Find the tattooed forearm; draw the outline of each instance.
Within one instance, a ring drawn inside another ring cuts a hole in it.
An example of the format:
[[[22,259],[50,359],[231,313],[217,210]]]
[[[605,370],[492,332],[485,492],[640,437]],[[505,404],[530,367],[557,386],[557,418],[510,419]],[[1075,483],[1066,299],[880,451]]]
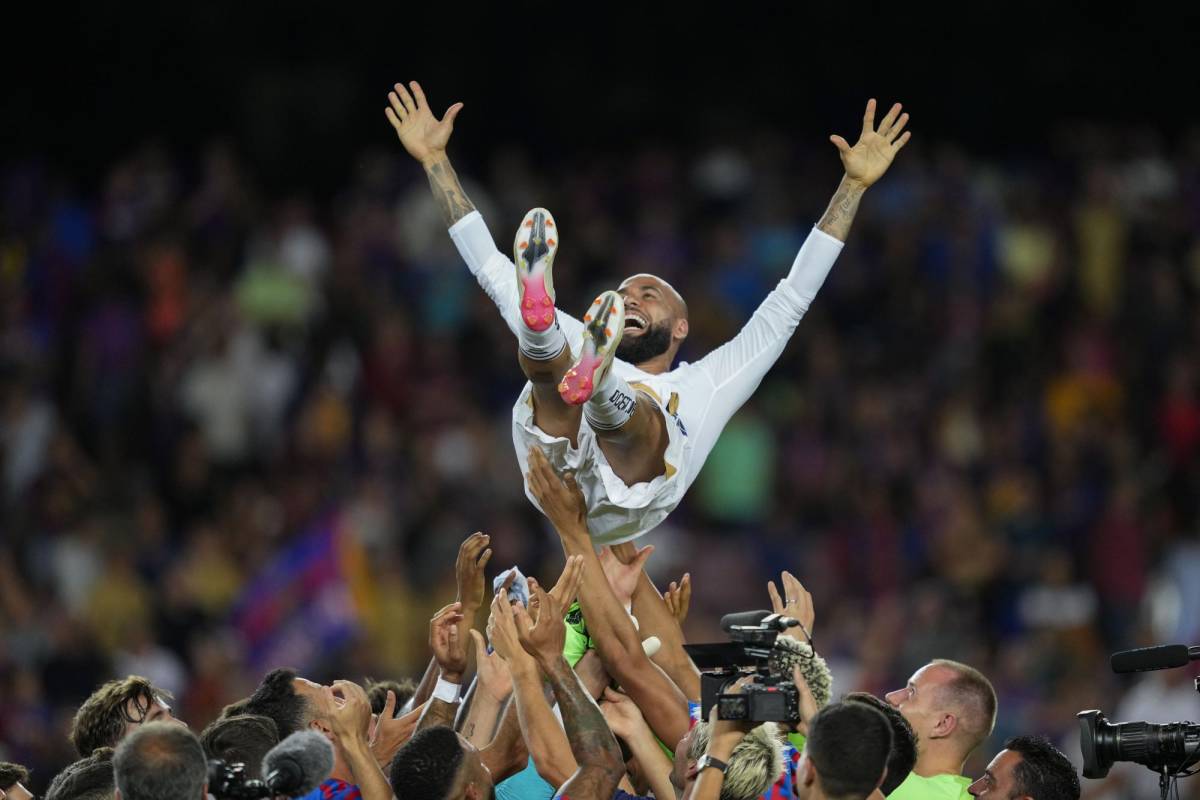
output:
[[[453,727],[458,703],[448,703],[437,698],[431,698],[421,716],[416,727],[416,732],[429,728],[442,726]]]
[[[572,752],[579,765],[579,770],[559,791],[560,795],[569,795],[578,800],[611,798],[625,770],[619,747],[599,708],[584,688],[574,672],[560,655],[554,662],[543,666],[560,709]]]
[[[465,194],[447,156],[443,155],[425,166],[434,197],[438,204],[448,228],[476,208]]]
[[[844,176],[828,208],[818,224],[818,228],[825,233],[845,242],[865,188],[859,183]]]

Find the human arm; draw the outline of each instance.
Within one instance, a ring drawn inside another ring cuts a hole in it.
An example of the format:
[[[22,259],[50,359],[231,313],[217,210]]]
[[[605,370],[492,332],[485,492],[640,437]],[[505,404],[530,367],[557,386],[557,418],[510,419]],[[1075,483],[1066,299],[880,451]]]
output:
[[[606,687],[600,707],[610,728],[626,745],[640,766],[642,773],[656,798],[671,798],[675,795],[670,780],[673,765],[656,741],[640,710],[629,696]]]
[[[396,83],[388,96],[390,106],[384,111],[402,144],[412,157],[421,163],[429,179],[432,191],[448,227],[474,210],[474,206],[464,192],[446,154],[446,150],[455,119],[463,107],[462,102],[451,105],[440,121],[434,116],[418,83],[412,80],[407,88],[403,83]]]
[[[396,700],[395,693],[389,690],[383,710],[378,716],[370,740],[372,752],[380,766],[385,766],[390,763],[396,752],[405,744],[415,731],[419,719],[425,708],[425,703],[396,717],[394,715]]]
[[[439,665],[440,675],[439,682],[455,687],[457,691],[453,700],[431,696],[417,724],[417,731],[439,726],[453,727],[455,715],[460,701],[462,678],[467,666],[466,642],[459,637],[458,626],[463,616],[461,612],[462,604],[455,602],[441,609],[430,622],[430,646]]]
[[[649,578],[644,569],[645,556],[639,561],[634,560],[641,554],[646,554],[652,547],[638,551],[631,542],[609,547],[614,557],[629,568],[636,568],[636,587],[632,595],[633,613],[639,624],[639,633],[642,638],[657,637],[660,643],[659,649],[651,658],[668,676],[688,700],[699,702],[700,698],[700,679],[698,670],[683,648],[684,639],[679,619]],[[686,605],[690,600],[690,576],[685,576],[680,587],[672,583],[675,599],[683,605],[682,613],[686,617]]]
[[[534,657],[525,651],[519,641],[513,609],[504,592],[498,592],[494,598],[488,625],[488,634],[497,654],[507,662],[511,674],[521,730],[538,774],[556,788],[562,786],[578,767],[565,731],[552,711],[544,693],[540,670]],[[568,560],[564,573],[580,570],[581,559],[573,558]],[[530,592],[541,590],[539,585],[531,582]]]
[[[479,748],[486,746],[492,739],[499,725],[502,714],[513,689],[513,681],[507,665],[498,653],[488,653],[486,643],[479,631],[472,629],[470,633],[476,650],[477,678],[472,685],[470,703],[461,727],[461,733]]]
[[[593,548],[586,524],[586,510],[582,495],[572,475],[560,479],[540,449],[531,448],[529,455],[530,472],[528,478],[530,490],[558,533],[566,554],[583,556],[584,568],[579,598],[588,629],[606,669],[634,700],[642,711],[655,734],[664,742],[677,742],[689,731],[690,721],[686,698],[670,678],[647,657],[642,647],[642,641],[630,618],[613,593]]]
[[[782,598],[774,581],[769,581],[767,586],[772,605],[772,612],[797,620],[800,626],[787,628],[779,634],[812,644],[815,613],[812,597],[795,576],[785,570],[780,577],[784,590]]]
[[[701,430],[694,435],[699,453],[707,455],[729,418],[746,401],[781,354],[788,341],[818,293],[842,248],[864,192],[886,172],[896,154],[908,140],[909,134],[899,132],[907,122],[907,114],[898,117],[900,105],[896,105],[880,123],[878,131],[874,129],[874,99],[867,104],[862,133],[857,143],[852,148],[839,136],[830,137],[837,147],[845,170],[845,174],[826,212],[804,242],[788,274],[760,305],[750,320],[733,339],[710,353],[693,365],[708,377],[713,387],[713,396]]]
[[[566,634],[562,608],[554,598],[535,585],[532,589],[531,615],[521,608],[512,609],[521,647],[532,656],[551,687],[562,715],[563,723],[578,769],[558,790],[556,797],[569,797],[578,800],[610,800],[625,771],[619,747],[599,708],[562,655]]]
[[[370,703],[366,693],[359,684],[339,679],[329,687],[324,688],[318,700],[318,714],[329,723],[340,749],[364,800],[395,800],[388,780],[377,761],[368,738],[371,715]]]

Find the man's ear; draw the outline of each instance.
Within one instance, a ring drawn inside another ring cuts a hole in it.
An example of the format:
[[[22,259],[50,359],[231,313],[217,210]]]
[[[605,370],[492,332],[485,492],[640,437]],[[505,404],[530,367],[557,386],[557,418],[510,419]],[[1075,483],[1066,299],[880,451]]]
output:
[[[957,719],[954,714],[946,713],[941,715],[936,724],[932,733],[932,738],[946,738],[952,735],[957,729]]]
[[[315,719],[309,722],[308,729],[317,731],[332,741],[333,741],[332,729],[321,719]]]
[[[672,327],[672,335],[673,339],[681,341],[687,338],[689,331],[689,321],[685,318],[677,319]]]
[[[816,776],[816,771],[811,759],[805,758],[802,765],[801,783],[805,786],[810,786],[815,782]]]

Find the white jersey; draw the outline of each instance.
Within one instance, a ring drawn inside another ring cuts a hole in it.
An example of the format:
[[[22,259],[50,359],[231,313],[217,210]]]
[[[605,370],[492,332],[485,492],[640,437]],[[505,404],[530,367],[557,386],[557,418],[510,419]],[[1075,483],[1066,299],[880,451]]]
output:
[[[668,372],[653,375],[617,358],[613,364],[614,372],[632,387],[653,397],[664,416],[669,437],[664,474],[649,482],[628,486],[613,473],[584,417],[575,448],[564,438],[548,436],[532,423],[532,384],[527,384],[513,409],[514,443],[523,474],[528,473],[527,450],[532,443],[541,446],[557,469],[574,471],[589,508],[589,530],[597,543],[610,544],[634,539],[656,526],[674,509],[699,472],[729,419],[750,397],[783,350],[842,249],[844,243],[814,228],[794,261],[791,271],[766,298],[737,336],[692,364],[684,362]],[[480,213],[472,212],[449,228],[451,236],[462,257],[515,335],[520,324],[518,283],[514,263],[497,248]],[[559,310],[558,322],[575,356],[582,339],[583,323]]]

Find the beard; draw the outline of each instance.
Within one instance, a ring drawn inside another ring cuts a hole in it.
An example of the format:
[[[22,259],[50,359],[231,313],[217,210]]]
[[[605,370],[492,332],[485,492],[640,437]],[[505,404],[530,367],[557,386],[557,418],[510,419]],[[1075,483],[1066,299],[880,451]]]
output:
[[[616,357],[628,363],[635,365],[643,363],[668,351],[672,341],[671,320],[664,320],[653,324],[640,335],[632,338],[623,337],[616,351]]]

